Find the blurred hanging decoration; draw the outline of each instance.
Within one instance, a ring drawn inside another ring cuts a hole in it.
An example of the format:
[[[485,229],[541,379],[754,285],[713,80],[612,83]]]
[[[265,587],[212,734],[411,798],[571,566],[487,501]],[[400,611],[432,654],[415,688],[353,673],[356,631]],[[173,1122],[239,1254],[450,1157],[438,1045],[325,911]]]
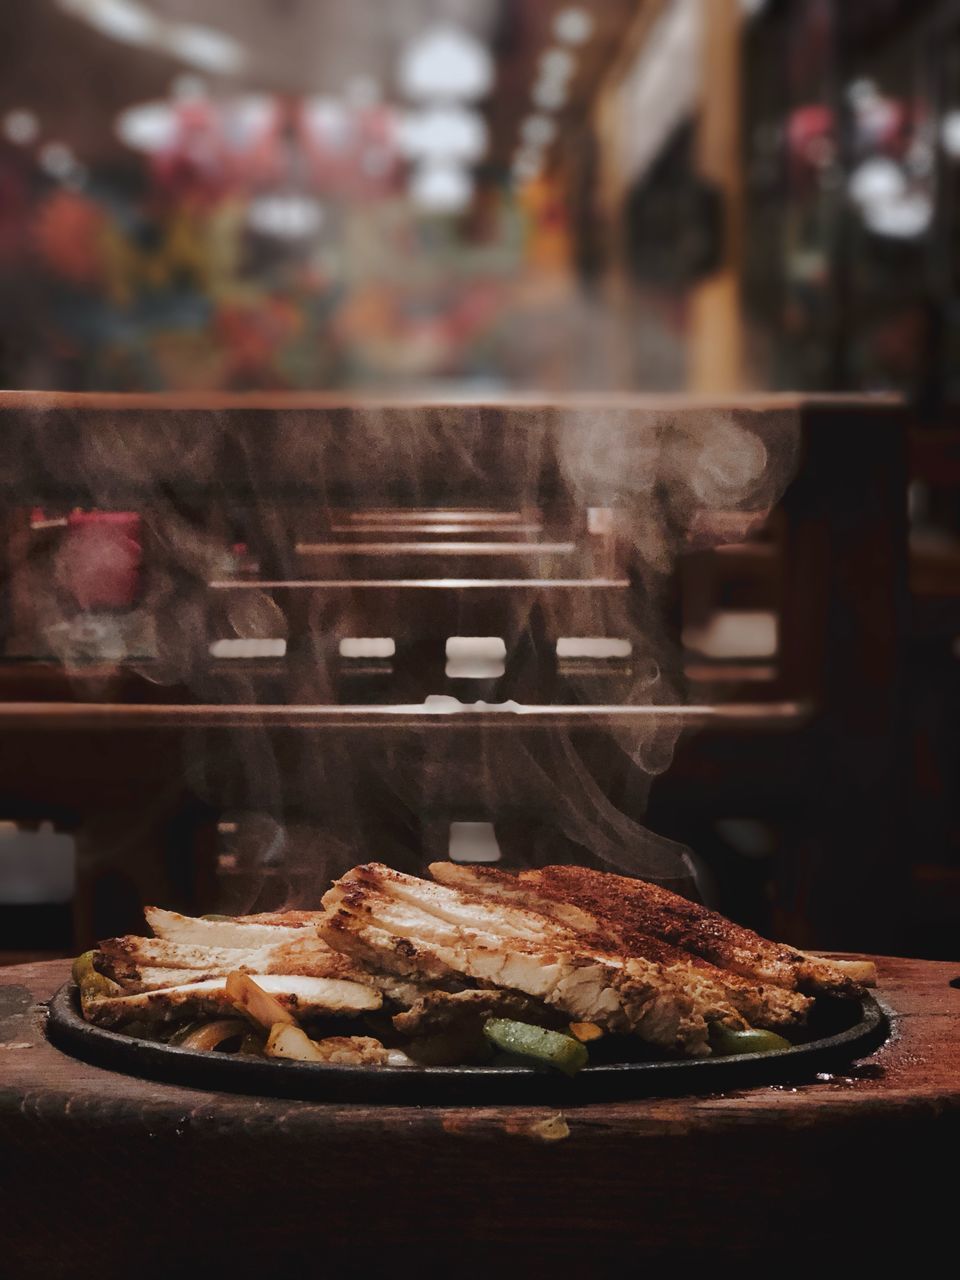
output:
[[[107,221],[103,211],[83,194],[59,188],[51,194],[39,210],[34,227],[35,246],[41,258],[54,272],[72,285],[81,286],[94,284],[100,278],[102,263],[101,248]]]
[[[329,97],[288,102],[262,93],[222,98],[210,96],[193,80],[179,87],[169,101],[144,103],[127,109],[117,119],[117,134],[125,144],[148,155],[155,187],[175,204],[189,198],[213,203],[232,193],[253,196],[261,202],[259,222],[292,227],[297,215],[285,221],[277,212],[280,206],[261,203],[270,196],[285,196],[291,180],[303,188],[337,198],[358,199],[384,195],[396,185],[399,156],[397,112],[378,101],[347,102]]]
[[[940,137],[942,146],[947,156],[954,160],[960,159],[960,110],[953,109],[947,112],[942,119]]]
[[[184,85],[181,81],[170,100],[136,105],[120,113],[116,125],[117,136],[128,146],[147,154],[155,190],[175,204],[185,200],[216,202],[229,192],[269,183],[282,175],[282,158],[279,147],[283,115],[278,101],[266,95],[248,95],[221,101],[207,95],[201,85],[191,79]]]
[[[416,206],[430,212],[455,214],[467,207],[473,196],[474,184],[470,169],[486,152],[488,140],[486,124],[479,114],[457,104],[441,104],[408,114],[402,121],[399,140],[402,152],[415,165],[410,180],[410,194]]]
[[[105,36],[118,42],[169,55],[192,67],[210,74],[233,75],[242,71],[247,63],[247,54],[242,44],[226,33],[205,25],[167,20],[137,0],[58,0],[59,7]]]
[[[461,215],[475,197],[475,168],[489,151],[489,134],[481,102],[493,87],[493,60],[482,40],[449,25],[430,29],[401,52],[405,100],[389,102],[377,78],[358,69],[334,96],[242,92],[211,70],[176,74],[167,95],[125,107],[112,124],[128,155],[114,170],[92,168],[45,130],[45,121],[23,104],[0,118],[7,170],[0,174],[0,261],[17,263],[24,243],[47,277],[49,331],[39,344],[66,368],[82,360],[94,385],[122,389],[176,387],[195,389],[343,385],[364,377],[487,376],[505,332],[499,322],[504,291],[515,288],[527,219],[506,210],[504,240],[493,247],[469,224],[436,228],[428,219]],[[63,0],[65,6],[123,44],[176,28],[143,0],[95,5]],[[443,254],[444,275],[423,270],[423,246]],[[548,214],[537,219],[549,248],[564,241]],[[138,25],[143,13],[155,14],[156,27]],[[21,169],[25,190],[18,194],[16,175]]]
[[[788,117],[786,135],[791,188],[796,192],[808,192],[819,185],[824,169],[833,163],[837,153],[836,136],[836,115],[831,107],[820,104],[807,104],[794,109]]]
[[[581,45],[587,43],[594,31],[594,20],[589,10],[579,7],[570,7],[559,12],[554,19],[553,28],[556,38],[563,43],[574,45]]]
[[[434,103],[438,101],[476,101],[486,96],[493,86],[494,72],[493,60],[487,48],[475,37],[453,25],[441,25],[430,28],[407,45],[401,56],[399,68],[399,82],[404,95],[411,100],[423,103]]]
[[[470,172],[459,164],[440,161],[431,161],[416,168],[411,178],[410,191],[414,204],[425,211],[443,214],[460,212],[467,207],[473,195],[474,185]]]
[[[406,46],[401,56],[397,77],[404,95],[419,106],[404,118],[399,142],[412,165],[408,189],[414,205],[427,213],[458,214],[468,207],[473,197],[474,182],[470,167],[481,159],[487,148],[487,130],[482,118],[462,105],[484,98],[493,89],[494,67],[490,52],[480,40],[453,25],[441,25],[429,29]]]
[[[923,236],[932,224],[934,210],[932,184],[934,161],[933,123],[913,104],[884,95],[873,80],[862,78],[853,82],[846,91],[853,122],[853,151],[858,160],[848,180],[848,194],[866,229],[874,235],[888,239],[911,240]]]
[[[521,185],[537,180],[544,171],[547,151],[557,135],[557,125],[552,117],[566,107],[577,71],[577,59],[571,47],[585,44],[593,33],[593,17],[583,8],[569,8],[559,12],[554,19],[553,31],[559,43],[544,50],[537,61],[538,73],[531,91],[532,113],[521,123],[519,144],[513,157],[511,173],[515,184]]]
[[[2,129],[4,137],[10,142],[17,146],[28,146],[37,140],[40,132],[39,120],[34,112],[25,108],[19,108],[7,112],[2,121]]]
[[[397,189],[399,180],[400,134],[399,112],[380,100],[378,88],[371,80],[362,84],[354,82],[346,100],[315,97],[304,100],[297,112],[297,136],[302,147],[307,176],[316,189],[334,193],[346,199],[363,200],[382,197]]]

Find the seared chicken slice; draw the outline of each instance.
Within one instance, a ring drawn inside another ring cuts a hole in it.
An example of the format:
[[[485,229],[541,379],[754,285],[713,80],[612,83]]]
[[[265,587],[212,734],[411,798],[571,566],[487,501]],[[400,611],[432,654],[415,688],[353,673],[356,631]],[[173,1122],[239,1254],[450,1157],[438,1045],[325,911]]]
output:
[[[574,1020],[595,1022],[609,1030],[634,1032],[649,1042],[689,1054],[708,1053],[708,1022],[720,1020],[736,1028],[746,1025],[735,1009],[693,983],[677,984],[660,964],[607,952],[561,924],[529,910],[490,901],[396,872],[379,864],[365,864],[345,875],[323,898],[328,914],[319,927],[323,937],[333,946],[398,973],[426,978],[455,974],[488,985],[516,990],[546,1003]]]
[[[207,947],[129,936],[104,940],[99,945],[98,970],[125,986],[143,980],[143,974],[167,970],[176,972],[191,971],[212,977],[238,970],[250,973],[285,974],[346,979],[372,985],[372,974],[325,944],[316,934],[312,932],[296,939],[250,949]]]
[[[421,997],[428,988],[399,981],[393,976],[375,973],[330,947],[313,931],[301,930],[294,939],[252,949],[212,947],[130,936],[104,940],[100,943],[96,964],[98,971],[120,984],[127,994],[179,985],[227,975],[234,970],[254,974],[281,974],[342,979],[374,987],[396,1004],[407,1006]],[[323,913],[312,913],[315,921]]]
[[[291,941],[304,936],[304,931],[315,932],[315,913],[288,913],[287,923],[248,923],[242,918],[231,920],[210,920],[182,915],[176,912],[149,906],[143,911],[148,924],[158,938],[179,943],[203,946],[249,949],[286,940]],[[313,916],[309,921],[302,917]]]
[[[233,1010],[233,1006],[226,996],[226,978],[219,977],[186,984],[167,987],[131,995],[102,997],[84,1001],[84,1014],[89,1020],[108,1027],[121,1026],[133,1020],[157,1023]],[[253,974],[255,982],[294,1015],[356,1014],[380,1009],[382,1002],[380,994],[371,987],[343,980],[291,975]]]
[[[781,1029],[803,1023],[813,999],[797,992],[770,985],[758,985],[715,965],[668,942],[632,927],[628,916],[620,909],[620,905],[585,891],[567,895],[540,882],[533,884],[521,877],[493,868],[446,863],[434,863],[428,868],[440,883],[545,914],[593,941],[600,939],[609,950],[659,963],[680,983],[690,984],[706,997],[711,991],[715,998],[736,1008],[751,1025],[766,1029]]]
[[[872,963],[834,961],[811,956],[784,944],[772,942],[712,911],[651,883],[573,866],[551,866],[541,870],[520,872],[521,883],[586,907],[602,905],[629,930],[659,937],[718,966],[752,980],[803,992],[846,995],[860,993],[863,987],[875,985],[876,973]]]

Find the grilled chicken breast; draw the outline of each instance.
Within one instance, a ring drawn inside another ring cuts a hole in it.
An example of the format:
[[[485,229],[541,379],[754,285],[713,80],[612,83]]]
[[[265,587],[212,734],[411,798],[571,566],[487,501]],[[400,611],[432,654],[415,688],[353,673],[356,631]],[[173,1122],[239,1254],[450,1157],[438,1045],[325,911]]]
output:
[[[619,955],[554,920],[528,910],[408,876],[376,863],[353,868],[322,899],[328,914],[318,927],[329,945],[396,973],[424,978],[457,976],[490,986],[515,990],[542,1001],[572,1019],[595,1022],[608,1030],[634,1032],[651,1043],[690,1055],[709,1053],[708,1032],[710,1021],[721,1021],[740,1029],[746,1024],[739,1012],[694,978],[678,984],[662,965],[642,958]]]
[[[724,970],[763,984],[804,992],[848,995],[861,993],[863,987],[876,984],[875,968],[867,962],[843,962],[811,956],[786,945],[772,942],[712,911],[651,883],[573,866],[553,866],[519,873],[520,882],[554,900],[560,899],[614,922],[625,938],[647,936],[661,939]]]
[[[429,867],[432,875],[441,883],[537,911],[615,952],[661,964],[679,984],[693,985],[704,997],[711,993],[716,1000],[730,1003],[752,1026],[779,1030],[803,1023],[813,999],[798,992],[771,985],[757,985],[667,941],[636,928],[621,906],[621,900],[586,890],[562,893],[550,884],[490,868],[436,862]]]

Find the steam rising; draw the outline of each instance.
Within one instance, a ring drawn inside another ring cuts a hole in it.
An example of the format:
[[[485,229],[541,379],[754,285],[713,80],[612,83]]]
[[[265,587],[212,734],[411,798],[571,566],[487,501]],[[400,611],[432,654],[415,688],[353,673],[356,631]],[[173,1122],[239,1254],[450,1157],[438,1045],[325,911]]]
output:
[[[80,608],[68,597],[79,573],[67,540],[56,554],[57,573],[38,562],[34,579],[42,632],[65,668],[88,676],[94,650],[105,700],[114,700],[118,676],[129,670],[165,689],[163,700],[230,704],[318,704],[351,700],[342,676],[339,642],[345,637],[393,637],[396,667],[369,699],[413,705],[440,694],[469,704],[563,702],[674,706],[686,700],[678,639],[665,618],[664,598],[673,569],[684,549],[741,537],[776,501],[794,466],[798,432],[792,413],[640,411],[634,408],[539,409],[462,407],[281,412],[241,428],[229,414],[104,421],[82,433],[77,464],[92,507],[136,503],[143,520],[145,573],[140,603],[124,615]],[[678,734],[675,717],[651,717],[641,729],[530,730],[518,716],[510,727],[405,731],[269,731],[263,725],[191,738],[184,773],[195,796],[231,821],[235,865],[249,872],[245,899],[223,904],[233,908],[315,902],[327,879],[359,860],[377,858],[414,870],[446,854],[450,823],[494,822],[507,865],[579,859],[675,884],[694,874],[688,851],[648,831],[641,823],[651,781],[670,766]],[[454,564],[426,569],[397,560],[360,568],[344,549],[307,564],[296,543],[315,536],[334,543],[335,514],[377,507],[395,512],[434,508],[506,510],[528,520],[542,512],[541,540],[572,539],[576,555],[529,557],[510,577],[600,583],[593,591],[501,589],[490,617],[404,602],[401,592],[386,619],[370,617],[370,591],[278,593],[277,581],[470,576]],[[453,634],[503,637],[506,671],[500,680],[444,680],[444,646]],[[629,644],[615,679],[570,665],[557,694],[551,683],[559,636],[612,637]],[[286,656],[264,663],[212,660],[210,643],[232,638],[285,641]],[[116,545],[108,539],[82,565],[83,575],[115,570]],[[243,543],[254,565],[252,581],[236,573],[237,545]]]

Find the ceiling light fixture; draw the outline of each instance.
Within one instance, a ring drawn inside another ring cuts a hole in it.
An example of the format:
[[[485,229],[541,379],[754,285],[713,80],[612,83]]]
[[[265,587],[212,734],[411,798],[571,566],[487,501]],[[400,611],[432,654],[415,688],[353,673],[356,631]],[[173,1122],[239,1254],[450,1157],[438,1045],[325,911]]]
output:
[[[960,158],[960,110],[952,110],[945,114],[941,123],[941,142],[945,152],[952,158]]]
[[[86,20],[94,28],[114,40],[138,46],[148,46],[157,40],[159,25],[154,15],[141,5],[129,0],[95,0],[87,8]]]
[[[398,74],[400,86],[405,95],[415,101],[447,100],[452,101],[470,101],[484,97],[492,87],[494,74],[492,58],[486,46],[470,34],[452,25],[434,26],[407,45],[401,56]]]
[[[550,48],[543,52],[539,60],[540,75],[542,79],[561,83],[567,81],[574,73],[576,66],[576,58],[569,50],[558,48]]]
[[[38,157],[39,165],[48,176],[61,180],[68,178],[77,167],[77,161],[72,151],[68,145],[59,141],[52,141],[45,144],[40,150]]]
[[[243,46],[231,37],[212,28],[194,24],[173,24],[165,34],[164,43],[170,52],[187,63],[209,73],[220,74],[234,74],[242,70],[247,60]]]
[[[152,102],[137,105],[126,109],[118,115],[115,128],[118,138],[131,149],[151,154],[163,152],[174,144],[177,134],[177,118],[174,108],[163,102]]]
[[[2,126],[4,135],[10,142],[20,146],[26,146],[34,142],[39,135],[39,122],[37,116],[32,112],[26,109],[18,109],[9,112],[4,116]]]
[[[487,148],[488,132],[483,118],[475,112],[455,105],[433,107],[421,112],[407,114],[400,123],[399,142],[402,152],[409,158],[420,160],[429,159],[449,159],[467,163],[474,163],[482,158]]]
[[[414,204],[423,211],[434,213],[453,214],[462,212],[469,204],[473,195],[474,185],[472,176],[468,170],[456,164],[431,162],[415,168],[410,184],[409,191]]]
[[[559,12],[554,19],[553,30],[556,38],[564,43],[574,45],[583,45],[591,36],[594,29],[594,21],[592,16],[587,10],[577,7],[570,7]]]
[[[547,146],[553,142],[557,133],[557,127],[555,121],[544,115],[535,114],[528,116],[520,125],[520,135],[524,142],[536,146]]]
[[[542,111],[556,111],[562,108],[566,103],[568,94],[566,85],[541,80],[535,85],[531,95],[534,105]]]
[[[317,234],[324,222],[324,210],[318,201],[308,196],[292,193],[272,193],[259,196],[251,202],[247,212],[247,223],[253,231],[266,237],[288,241],[304,240]]]
[[[853,200],[864,206],[887,203],[901,199],[906,192],[907,184],[906,177],[901,167],[891,159],[883,157],[876,157],[864,161],[852,173],[849,180],[849,193]]]

